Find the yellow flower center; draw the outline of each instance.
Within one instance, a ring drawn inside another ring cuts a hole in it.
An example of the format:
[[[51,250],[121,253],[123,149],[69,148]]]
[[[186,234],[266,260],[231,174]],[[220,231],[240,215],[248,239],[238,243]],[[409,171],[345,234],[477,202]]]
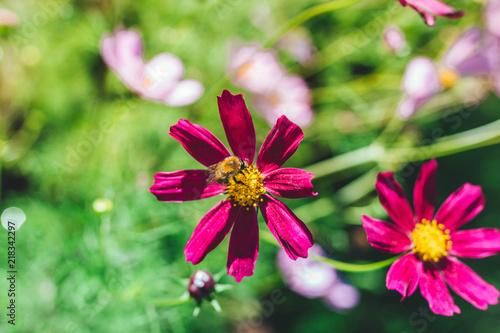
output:
[[[259,171],[252,165],[250,165],[233,177],[230,178],[227,185],[227,189],[229,197],[234,203],[234,205],[247,206],[247,210],[251,206],[257,206],[258,200],[262,201],[261,197],[266,191],[263,185],[263,177]]]
[[[440,68],[438,72],[438,76],[441,82],[445,89],[451,88],[455,86],[456,82],[460,79],[460,76],[455,70],[447,68]]]
[[[248,79],[250,69],[253,67],[254,63],[253,61],[248,61],[239,67],[236,73],[236,77],[244,79]]]
[[[445,228],[443,224],[438,224],[435,219],[431,222],[426,219],[422,219],[422,222],[417,224],[411,235],[413,242],[413,252],[417,254],[422,260],[438,262],[440,258],[447,255],[452,243],[450,240],[449,230]]]

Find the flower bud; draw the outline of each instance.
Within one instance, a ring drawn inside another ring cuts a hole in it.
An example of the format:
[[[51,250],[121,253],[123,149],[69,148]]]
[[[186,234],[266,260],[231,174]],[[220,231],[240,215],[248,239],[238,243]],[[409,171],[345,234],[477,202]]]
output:
[[[210,295],[214,291],[215,287],[215,283],[212,275],[208,271],[202,270],[196,270],[189,280],[188,291],[191,297],[195,299],[199,302]]]

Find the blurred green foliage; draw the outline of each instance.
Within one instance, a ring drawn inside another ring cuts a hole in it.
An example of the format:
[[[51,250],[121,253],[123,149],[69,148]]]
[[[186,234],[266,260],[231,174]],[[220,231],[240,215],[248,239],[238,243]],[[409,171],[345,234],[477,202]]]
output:
[[[483,313],[456,296],[463,314],[450,318],[432,315],[425,300],[418,293],[400,303],[399,293],[385,289],[385,270],[344,275],[345,279],[361,290],[361,303],[347,313],[334,313],[318,300],[308,300],[287,290],[274,263],[277,247],[262,241],[254,275],[237,284],[225,274],[227,239],[197,267],[221,274],[220,282],[234,285],[234,289],[215,295],[224,311],[218,314],[206,303],[197,319],[192,317],[194,302],[169,307],[155,306],[155,302],[177,298],[185,292],[185,281],[196,268],[184,260],[183,248],[200,219],[220,198],[179,204],[158,202],[148,190],[155,172],[200,167],[167,132],[181,118],[191,119],[224,139],[215,97],[225,88],[240,93],[224,76],[230,46],[237,40],[262,43],[291,18],[320,1],[247,1],[239,0],[135,1],[83,0],[3,1],[1,6],[18,14],[19,26],[2,29],[0,37],[0,141],[11,146],[3,155],[1,182],[1,210],[14,205],[23,209],[28,218],[16,239],[17,287],[17,316],[15,328],[5,322],[7,233],[0,238],[0,327],[2,332],[283,332],[497,332],[500,325],[500,307],[493,306]],[[438,57],[464,26],[481,23],[481,3],[453,0],[453,7],[466,9],[468,15],[457,22],[439,18],[435,28],[426,27],[415,12],[392,1],[363,1],[335,12],[322,14],[304,23],[319,52],[315,67],[303,68],[283,51],[279,57],[291,71],[303,75],[313,91],[317,121],[305,131],[305,140],[286,166],[303,167],[369,145],[388,123],[400,98],[399,85],[405,65],[415,55]],[[317,240],[336,259],[352,262],[372,262],[388,257],[369,247],[359,221],[362,214],[385,217],[372,188],[377,171],[405,166],[388,162],[320,178],[314,182],[319,197],[284,201],[308,224]],[[140,30],[144,39],[146,60],[163,51],[177,54],[185,63],[187,76],[202,81],[207,91],[195,105],[175,109],[141,99],[130,92],[104,64],[99,53],[99,39],[119,25]],[[465,181],[482,185],[487,201],[485,211],[466,227],[499,227],[500,147],[492,146],[439,159],[438,204]],[[395,144],[404,148],[423,143],[438,127],[446,136],[497,120],[500,102],[493,94],[457,126],[443,115],[464,109],[452,107],[465,91],[459,86],[439,99],[406,125]],[[406,34],[409,50],[404,56],[390,55],[380,43],[382,27],[390,23],[398,25]],[[487,281],[500,287],[499,257],[475,261],[464,260]],[[94,200],[104,197],[112,201],[113,210],[100,214],[91,209]],[[259,141],[266,137],[270,127],[252,111]],[[267,7],[270,13],[258,29],[251,23],[250,16]],[[411,172],[401,180],[409,196],[412,192],[416,172]],[[281,290],[285,301],[280,304],[270,302],[272,291]]]

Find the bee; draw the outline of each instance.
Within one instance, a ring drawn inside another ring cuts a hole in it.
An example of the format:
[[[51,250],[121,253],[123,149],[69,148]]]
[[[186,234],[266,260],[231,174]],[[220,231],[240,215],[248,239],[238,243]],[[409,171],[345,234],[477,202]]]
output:
[[[241,159],[235,156],[231,156],[226,158],[222,161],[216,164],[209,166],[206,172],[208,176],[207,180],[207,184],[211,184],[216,182],[222,185],[227,185],[231,178],[237,175],[241,172],[247,167],[247,163]]]

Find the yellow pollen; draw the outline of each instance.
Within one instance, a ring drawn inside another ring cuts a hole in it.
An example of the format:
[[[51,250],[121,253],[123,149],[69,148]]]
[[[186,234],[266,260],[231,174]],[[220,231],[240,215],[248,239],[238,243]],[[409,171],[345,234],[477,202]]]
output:
[[[443,85],[445,89],[448,89],[454,87],[457,81],[459,80],[460,76],[455,70],[447,68],[440,68],[438,72],[438,76],[442,85]]]
[[[237,71],[236,76],[237,77],[245,79],[249,78],[248,77],[248,73],[253,66],[253,61],[248,61],[241,66],[239,68]]]
[[[270,94],[269,97],[270,104],[274,107],[276,107],[280,102],[280,97],[274,92]]]
[[[250,206],[257,206],[257,202],[263,200],[259,197],[264,194],[266,191],[262,184],[263,177],[257,169],[252,165],[250,165],[235,176],[230,178],[227,185],[227,190],[229,197],[233,201],[235,205],[246,206],[248,210]]]
[[[422,219],[422,222],[417,224],[411,235],[413,242],[413,252],[417,254],[424,261],[431,261],[438,262],[443,257],[448,255],[448,251],[451,247],[452,243],[450,240],[449,230],[445,228],[443,224],[438,224],[436,220],[430,221],[426,219]]]
[[[146,76],[146,77],[143,78],[143,82],[142,83],[145,88],[148,88],[152,86],[152,82],[150,78]]]

